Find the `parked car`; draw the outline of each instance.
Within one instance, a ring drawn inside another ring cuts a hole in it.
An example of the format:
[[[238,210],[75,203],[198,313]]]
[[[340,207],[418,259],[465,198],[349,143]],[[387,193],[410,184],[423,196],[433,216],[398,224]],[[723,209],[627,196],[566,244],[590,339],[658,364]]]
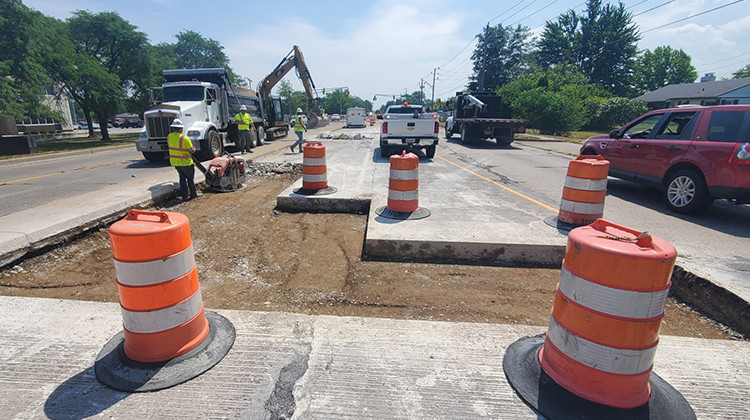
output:
[[[750,203],[750,105],[719,105],[711,106],[680,107],[652,111],[632,121],[619,130],[614,130],[606,136],[594,136],[586,140],[581,147],[581,155],[601,155],[610,162],[609,175],[624,179],[653,185],[661,189],[667,207],[675,212],[688,214],[704,212],[717,197],[739,204]]]

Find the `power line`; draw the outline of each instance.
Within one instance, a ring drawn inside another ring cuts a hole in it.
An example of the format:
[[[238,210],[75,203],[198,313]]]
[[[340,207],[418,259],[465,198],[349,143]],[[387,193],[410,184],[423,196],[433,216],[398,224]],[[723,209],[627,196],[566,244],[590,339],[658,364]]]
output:
[[[677,0],[671,0],[661,4],[654,7],[638,13],[632,16],[632,17],[636,17],[638,16],[646,13],[659,8],[675,1]]]
[[[723,62],[726,61],[735,59],[740,57],[745,56],[750,54],[750,51],[749,51],[737,55],[720,60],[713,61],[709,63],[705,64],[697,63],[693,63],[696,65],[702,65],[700,66],[710,65]]]
[[[736,0],[736,1],[704,11],[669,23],[652,28],[640,33],[643,34],[655,30],[677,23],[699,16],[705,14],[730,6],[745,0]]]
[[[524,0],[522,0],[517,3],[499,15],[493,18],[488,21],[488,24],[500,17],[506,13],[513,9],[517,6],[524,2]]]
[[[532,13],[517,21],[509,25],[509,26],[513,26],[530,17],[541,11],[555,3],[560,0],[553,0],[552,2],[541,8]]]
[[[446,66],[456,58],[474,42],[474,40],[478,38],[478,35],[475,35],[469,43],[463,48],[452,58],[447,62],[441,66],[439,67],[444,67]]]
[[[627,10],[632,9],[634,7],[644,3],[648,1],[649,0],[644,0],[640,1],[640,2],[630,6],[625,9]]]
[[[534,3],[539,0],[533,0],[533,1],[524,7],[520,9],[511,15],[501,21],[501,23],[506,21],[517,14],[534,4]],[[488,23],[489,25],[489,22]]]

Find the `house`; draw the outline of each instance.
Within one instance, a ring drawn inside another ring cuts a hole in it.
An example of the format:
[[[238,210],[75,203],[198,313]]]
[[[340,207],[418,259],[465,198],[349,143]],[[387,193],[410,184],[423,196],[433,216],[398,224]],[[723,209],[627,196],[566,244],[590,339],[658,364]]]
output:
[[[750,77],[737,79],[714,81],[708,81],[697,83],[688,83],[669,85],[647,93],[635,98],[647,102],[649,106],[654,109],[668,108],[686,104],[705,105],[744,104],[750,104]]]

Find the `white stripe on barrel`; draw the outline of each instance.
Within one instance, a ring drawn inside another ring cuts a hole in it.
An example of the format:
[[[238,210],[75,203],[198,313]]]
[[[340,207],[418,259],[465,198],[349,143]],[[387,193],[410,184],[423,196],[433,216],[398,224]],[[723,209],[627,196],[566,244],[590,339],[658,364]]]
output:
[[[190,272],[196,265],[194,257],[194,248],[191,246],[184,251],[161,260],[157,260],[144,262],[125,262],[114,260],[116,274],[118,282],[124,285],[133,286],[145,286],[157,284],[173,280]]]

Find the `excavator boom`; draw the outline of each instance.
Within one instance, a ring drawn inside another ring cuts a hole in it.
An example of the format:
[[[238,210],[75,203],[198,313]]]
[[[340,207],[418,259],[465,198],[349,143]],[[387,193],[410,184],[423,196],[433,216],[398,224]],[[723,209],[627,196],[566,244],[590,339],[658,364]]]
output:
[[[320,104],[320,98],[316,95],[315,86],[301,51],[298,46],[294,45],[291,51],[281,61],[272,72],[261,81],[258,86],[258,93],[264,103],[269,103],[272,89],[291,69],[296,67],[298,76],[302,82],[306,93],[310,107],[310,111],[308,117],[308,127],[314,128],[323,122],[323,110]]]

